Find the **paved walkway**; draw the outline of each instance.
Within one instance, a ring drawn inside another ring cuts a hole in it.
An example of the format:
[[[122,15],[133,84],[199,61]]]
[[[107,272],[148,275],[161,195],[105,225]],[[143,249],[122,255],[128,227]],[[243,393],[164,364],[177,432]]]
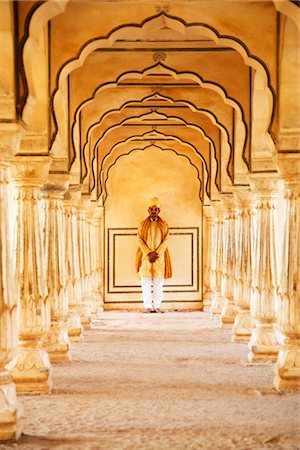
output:
[[[234,344],[230,342],[230,330],[219,329],[217,319],[210,320],[206,312],[172,312],[164,314],[147,314],[128,312],[104,312],[94,324],[94,329],[85,333],[85,342],[72,344],[72,362],[56,364],[54,368],[54,387],[52,395],[37,397],[22,397],[24,421],[24,432],[18,444],[0,445],[0,450],[18,448],[25,450],[47,449],[72,450],[80,449],[119,450],[166,450],[225,449],[256,450],[260,449],[289,450],[300,449],[300,397],[294,394],[278,395],[273,389],[273,365],[249,365],[246,359],[248,350],[246,344]]]

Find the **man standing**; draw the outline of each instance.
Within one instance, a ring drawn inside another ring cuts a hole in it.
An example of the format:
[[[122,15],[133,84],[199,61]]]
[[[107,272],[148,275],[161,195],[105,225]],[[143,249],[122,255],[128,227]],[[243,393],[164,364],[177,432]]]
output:
[[[144,308],[146,313],[155,312],[160,313],[164,312],[160,308],[163,297],[163,291],[164,279],[171,278],[172,272],[170,256],[167,248],[168,244],[169,229],[167,223],[159,217],[160,209],[159,199],[155,197],[149,200],[148,207],[148,212],[149,216],[140,224],[138,232],[138,244],[139,246],[136,257],[136,269],[141,280],[142,291]],[[152,303],[151,286],[153,285],[153,305]]]

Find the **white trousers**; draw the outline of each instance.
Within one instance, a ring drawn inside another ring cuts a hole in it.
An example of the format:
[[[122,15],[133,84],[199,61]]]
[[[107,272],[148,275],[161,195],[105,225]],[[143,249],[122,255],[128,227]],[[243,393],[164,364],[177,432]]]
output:
[[[163,291],[164,279],[156,278],[150,276],[141,278],[141,283],[143,300],[143,304],[145,309],[149,308],[152,309],[160,308],[161,303],[163,299]],[[152,297],[152,284],[153,286],[153,300]]]

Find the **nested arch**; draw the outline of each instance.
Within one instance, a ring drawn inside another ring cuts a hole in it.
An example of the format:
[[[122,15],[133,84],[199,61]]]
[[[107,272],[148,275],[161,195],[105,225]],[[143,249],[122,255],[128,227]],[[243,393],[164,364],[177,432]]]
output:
[[[99,174],[99,178],[102,177],[103,190],[101,197],[101,202],[104,206],[106,201],[109,194],[108,193],[107,184],[108,184],[111,171],[116,165],[120,159],[128,156],[133,153],[138,152],[148,152],[154,149],[164,152],[168,152],[173,153],[184,160],[189,162],[189,163],[195,170],[195,174],[199,184],[198,196],[201,203],[203,203],[205,195],[205,192],[203,188],[204,182],[204,174],[203,161],[201,166],[195,164],[189,155],[176,149],[176,146],[169,146],[165,144],[161,143],[148,143],[142,146],[137,146],[136,141],[131,148],[127,148],[125,152],[124,149],[120,149],[119,153],[115,155],[115,158],[111,161],[109,163],[103,172]],[[145,142],[141,142],[141,144],[145,144]]]
[[[98,198],[102,196],[104,192],[103,175],[105,172],[105,167],[123,152],[136,147],[136,142],[141,142],[140,147],[148,146],[151,143],[157,143],[161,146],[165,147],[167,145],[173,148],[177,148],[179,153],[186,154],[191,161],[198,167],[203,167],[203,189],[202,196],[211,196],[215,194],[217,189],[213,182],[215,179],[217,171],[217,162],[213,157],[209,168],[209,162],[195,146],[188,142],[184,141],[178,137],[173,135],[166,135],[155,131],[151,131],[141,135],[137,134],[126,138],[115,143],[109,150],[101,160],[101,164],[96,157],[93,162],[93,168],[92,172],[93,176],[93,180],[91,190],[92,195]]]

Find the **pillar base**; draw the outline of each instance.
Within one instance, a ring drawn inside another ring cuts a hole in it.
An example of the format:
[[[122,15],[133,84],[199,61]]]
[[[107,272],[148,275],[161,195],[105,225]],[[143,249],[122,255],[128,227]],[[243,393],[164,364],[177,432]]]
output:
[[[53,322],[49,331],[43,340],[43,344],[48,353],[50,361],[69,361],[70,359],[69,349],[70,349],[68,334],[68,331],[65,323]]]
[[[81,316],[81,323],[83,327],[84,330],[91,330],[91,317],[89,316]]]
[[[251,316],[250,314],[250,310],[239,310],[234,322],[233,329],[233,334],[231,338],[232,343],[233,342],[242,343],[249,342],[251,337],[252,331],[254,330],[255,326],[254,320]]]
[[[12,376],[5,370],[0,372],[0,442],[16,441],[20,437],[22,429],[21,425],[20,416],[20,409],[17,403],[16,391],[16,387],[12,380]]]
[[[211,316],[215,315],[220,314],[222,313],[222,309],[226,301],[229,301],[223,297],[222,297],[219,295],[212,299],[212,302],[210,310],[210,314]]]
[[[278,340],[275,332],[272,323],[270,324],[258,324],[256,329],[252,333],[250,341],[248,345],[250,350],[248,357],[248,362],[258,362],[267,361],[276,362],[278,354],[279,348]]]
[[[210,310],[212,303],[211,299],[204,299],[203,302],[203,310],[206,311],[210,311]]]
[[[229,301],[224,305],[222,309],[221,315],[220,317],[221,327],[223,327],[223,325],[233,325],[234,323],[235,318],[237,314],[237,309],[233,302]]]
[[[279,352],[278,357],[277,364],[275,368],[275,374],[274,385],[277,390],[282,391],[300,391],[300,348],[282,347]]]
[[[71,313],[67,321],[68,334],[69,338],[73,338],[77,337],[80,338],[82,337],[83,329],[81,322],[81,320],[79,314],[75,313]]]
[[[203,310],[205,311],[209,311],[212,304],[212,301],[214,297],[215,293],[214,291],[209,288],[209,289],[206,290],[203,297]]]
[[[51,392],[52,386],[52,380],[51,367],[47,351],[35,342],[29,341],[24,341],[20,343],[20,349],[18,354],[7,366],[8,371],[11,373],[16,386],[17,393],[26,395],[43,394],[47,394]]]
[[[79,309],[81,324],[82,325],[84,330],[90,330],[91,328],[91,309],[90,305],[86,303],[82,303],[80,306],[80,311]]]

